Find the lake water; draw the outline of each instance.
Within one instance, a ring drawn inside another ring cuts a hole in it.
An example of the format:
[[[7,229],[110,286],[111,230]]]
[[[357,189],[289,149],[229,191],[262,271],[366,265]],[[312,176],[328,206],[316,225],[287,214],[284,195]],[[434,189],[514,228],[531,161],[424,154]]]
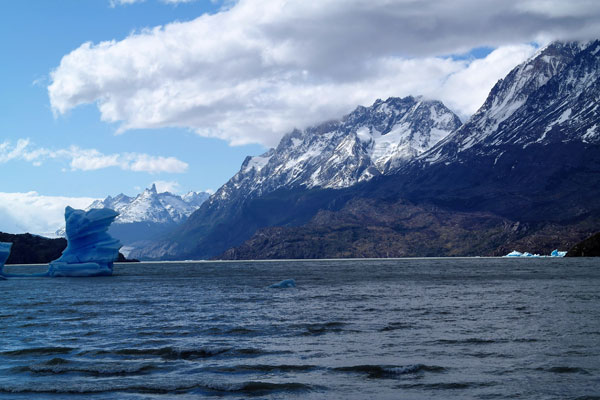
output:
[[[287,398],[310,399],[600,399],[600,259],[437,259],[117,264],[113,278],[35,278],[0,281],[0,398],[19,399],[85,398],[104,399]],[[287,278],[295,278],[297,288],[272,289],[267,286]],[[33,270],[37,267],[7,267],[8,272]]]

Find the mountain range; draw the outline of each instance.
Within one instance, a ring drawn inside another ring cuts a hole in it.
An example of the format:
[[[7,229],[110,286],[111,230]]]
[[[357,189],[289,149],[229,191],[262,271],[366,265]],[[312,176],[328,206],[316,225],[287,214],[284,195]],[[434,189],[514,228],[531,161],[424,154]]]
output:
[[[238,172],[170,235],[131,253],[138,259],[194,259],[215,257],[236,259],[287,258],[503,255],[514,249],[547,253],[555,248],[568,248],[598,230],[600,219],[600,80],[600,41],[581,43],[551,43],[498,81],[479,110],[465,123],[439,101],[418,97],[392,98],[359,108],[342,118],[285,135],[277,147],[260,156],[247,158]]]
[[[126,255],[138,245],[149,245],[153,240],[166,234],[184,221],[207,200],[210,195],[205,192],[195,192],[191,191],[181,196],[168,192],[158,192],[155,184],[133,198],[122,193],[114,197],[109,196],[102,200],[96,200],[86,208],[86,211],[95,208],[110,208],[120,213],[108,230],[110,234],[121,241],[124,246],[122,250]],[[66,236],[63,228],[56,232],[58,236]]]

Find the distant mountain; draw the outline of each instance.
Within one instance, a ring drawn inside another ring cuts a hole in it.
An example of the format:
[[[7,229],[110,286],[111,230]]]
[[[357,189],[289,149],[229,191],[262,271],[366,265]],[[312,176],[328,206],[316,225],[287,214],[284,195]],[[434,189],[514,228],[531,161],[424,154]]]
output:
[[[123,251],[126,255],[139,243],[147,244],[158,237],[165,234],[186,220],[188,216],[200,207],[200,206],[210,195],[205,192],[190,192],[182,196],[167,192],[158,193],[154,184],[135,197],[131,197],[121,194],[114,197],[110,196],[103,200],[94,201],[86,210],[97,208],[112,208],[120,213],[109,229],[109,233],[123,243]],[[64,236],[64,228],[56,232],[60,236]]]
[[[462,124],[460,119],[439,101],[410,97],[403,98],[390,98],[385,101],[378,100],[370,107],[358,107],[351,113],[336,121],[330,121],[301,131],[295,130],[284,137],[277,147],[260,156],[246,158],[239,172],[209,198],[202,211],[175,233],[186,243],[204,249],[191,252],[196,257],[205,257],[224,250],[222,237],[214,237],[209,233],[216,223],[220,226],[234,225],[223,234],[237,242],[246,239],[259,227],[253,222],[248,223],[243,215],[239,215],[243,204],[269,196],[279,190],[339,189],[349,187],[398,170],[403,165],[430,148]],[[165,253],[173,255],[188,254],[187,245],[180,246],[180,239],[161,241],[160,243],[132,253],[136,257],[162,257]]]
[[[287,135],[277,148],[260,157],[247,159],[240,172],[165,240],[144,249],[135,257],[158,258],[288,258],[495,255],[503,255],[515,249],[547,254],[557,248],[565,250],[597,231],[600,221],[600,41],[584,43],[553,43],[513,70],[495,85],[482,107],[463,125],[436,141],[432,132],[423,148],[416,145],[426,134],[403,134],[384,147],[398,151],[379,151],[377,140],[404,126],[409,114],[401,110],[414,110],[419,98],[390,99],[367,108],[359,108],[344,119]],[[434,126],[438,113],[430,112],[423,125]],[[398,113],[384,113],[384,104]]]
[[[114,197],[109,196],[103,200],[98,200],[92,203],[86,210],[97,208],[111,208],[119,212],[119,216],[115,220],[114,224],[125,224],[141,222],[147,222],[163,224],[177,224],[183,221],[203,203],[210,195],[204,192],[190,192],[182,196],[167,192],[158,193],[154,184],[150,188],[146,189],[141,193],[135,197],[131,197],[121,194]]]
[[[596,231],[600,223],[600,112],[597,100],[600,96],[600,41],[586,43],[554,43],[541,50],[531,59],[517,67],[495,85],[481,109],[460,128],[392,175],[353,189],[351,193],[339,192],[305,223],[262,228],[248,242],[225,253],[224,258],[288,258],[445,255],[503,255],[514,249],[547,253],[555,248],[566,250]]]
[[[281,188],[343,188],[395,171],[401,166],[430,148],[462,124],[460,119],[440,101],[409,97],[403,98],[390,98],[385,101],[378,100],[370,107],[360,106],[340,120],[326,122],[302,131],[295,130],[283,137],[278,146],[259,156],[247,157],[238,173],[217,191],[209,200],[210,204],[224,203],[263,195]]]

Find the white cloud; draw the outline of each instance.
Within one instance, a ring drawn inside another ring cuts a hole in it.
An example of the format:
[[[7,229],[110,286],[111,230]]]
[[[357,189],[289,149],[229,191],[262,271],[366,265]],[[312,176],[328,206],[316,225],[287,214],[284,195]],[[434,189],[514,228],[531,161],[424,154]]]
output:
[[[111,7],[114,7],[120,5],[126,5],[143,2],[146,0],[110,0],[109,3]]]
[[[160,193],[165,192],[178,193],[180,189],[180,185],[178,182],[174,181],[165,181],[157,180],[159,181],[154,181],[152,184],[156,185],[157,192]]]
[[[129,5],[131,4],[144,2],[147,0],[110,0],[109,3],[111,7],[115,7],[121,5]],[[160,2],[167,4],[172,4],[189,3],[197,1],[198,0],[160,0]],[[215,0],[210,0],[213,1]]]
[[[189,3],[197,1],[198,0],[161,0],[163,3],[168,4],[176,4],[185,3]]]
[[[494,83],[509,69],[530,55],[532,47],[522,44],[541,40],[583,38],[600,32],[600,9],[589,0],[562,2],[555,0],[459,0],[448,2],[433,0],[323,0],[316,2],[300,0],[240,0],[236,4],[213,15],[203,15],[190,22],[177,22],[135,33],[120,41],[86,43],[63,57],[59,65],[51,74],[51,83],[48,88],[51,105],[55,113],[62,114],[81,104],[96,103],[104,121],[121,123],[119,130],[170,127],[187,127],[204,136],[221,138],[235,144],[255,142],[273,146],[286,131],[344,114],[358,104],[369,104],[377,98],[422,94],[443,100],[463,116],[472,113]],[[483,45],[499,48],[483,61],[451,60],[440,55],[463,53]]]
[[[482,105],[490,90],[499,78],[506,76],[511,69],[534,54],[536,48],[532,45],[501,46],[486,57],[468,62],[458,71],[449,75],[445,81],[438,88],[426,93],[430,96],[436,96],[444,101],[447,106],[457,111],[463,119],[472,114]],[[456,96],[457,93],[468,93],[468,95]]]
[[[8,141],[0,143],[0,164],[15,160],[23,160],[31,163],[36,166],[40,166],[45,161],[49,159],[64,159],[68,161],[71,170],[80,170],[87,171],[113,167],[136,172],[158,173],[162,172],[173,173],[182,173],[187,170],[188,164],[173,157],[152,156],[147,154],[133,153],[104,154],[95,149],[83,149],[77,146],[72,146],[66,149],[54,150],[33,146],[29,139],[19,139],[15,145]]]
[[[80,197],[69,197],[47,196],[41,195],[36,192],[18,193],[6,193],[0,192],[0,231],[10,233],[23,233],[27,232],[47,236],[52,236],[54,232],[64,225],[64,209],[68,205],[74,208],[87,208],[96,198]]]

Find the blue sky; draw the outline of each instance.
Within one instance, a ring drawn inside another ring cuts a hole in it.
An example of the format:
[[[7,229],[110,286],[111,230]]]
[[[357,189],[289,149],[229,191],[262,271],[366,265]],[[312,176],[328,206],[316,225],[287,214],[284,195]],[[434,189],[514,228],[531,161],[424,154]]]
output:
[[[83,105],[63,115],[54,116],[49,102],[47,88],[50,72],[58,66],[62,57],[83,43],[125,38],[132,32],[177,20],[186,21],[205,13],[215,12],[219,6],[206,0],[173,6],[154,1],[111,7],[108,0],[70,0],[52,1],[38,0],[34,1],[4,2],[0,6],[0,50],[3,55],[0,65],[0,115],[1,142],[8,140],[14,145],[19,139],[29,138],[34,146],[57,150],[74,145],[87,149],[96,149],[105,154],[128,152],[143,153],[156,156],[176,157],[189,165],[185,173],[151,173],[127,171],[114,167],[89,171],[71,170],[67,159],[50,160],[37,167],[28,161],[18,160],[1,164],[4,178],[2,192],[28,192],[33,190],[45,195],[101,197],[122,192],[134,194],[154,181],[179,182],[179,191],[215,189],[236,172],[245,155],[259,153],[264,146],[254,145],[232,147],[225,141],[200,137],[186,128],[172,128],[132,131],[125,134],[116,134],[117,124],[101,122],[97,108],[93,104]]]
[[[215,190],[236,173],[246,155],[256,155],[275,145],[286,132],[345,114],[358,105],[368,105],[380,97],[416,95],[440,99],[465,120],[480,106],[494,83],[544,44],[555,39],[587,39],[599,32],[599,8],[594,1],[524,0],[520,1],[458,0],[454,2],[387,0],[323,0],[315,3],[298,0],[245,0],[220,2],[205,0],[25,0],[0,4],[0,166],[4,179],[0,191],[0,231],[48,233],[59,223],[65,204],[83,208],[92,199],[123,193],[133,196],[156,181],[160,189],[178,192]]]

